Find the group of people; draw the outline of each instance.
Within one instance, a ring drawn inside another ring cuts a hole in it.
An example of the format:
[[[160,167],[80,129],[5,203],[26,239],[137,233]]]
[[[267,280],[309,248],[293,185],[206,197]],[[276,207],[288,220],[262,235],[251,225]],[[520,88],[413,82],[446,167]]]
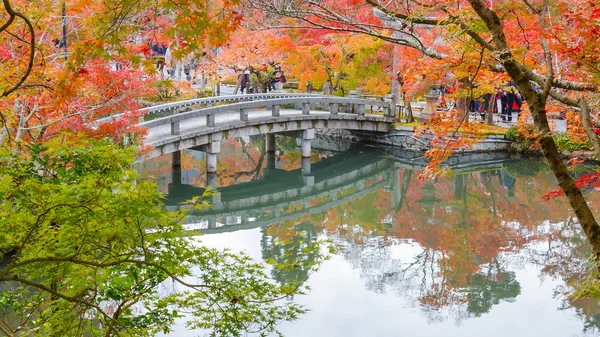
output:
[[[186,57],[179,59],[175,59],[173,56],[173,51],[171,47],[163,43],[146,41],[149,49],[149,56],[155,59],[155,66],[157,69],[157,73],[162,77],[166,77],[174,79],[193,81],[198,80],[196,77],[200,76],[203,81],[203,74],[199,73],[196,73],[197,64],[194,55],[187,55]],[[179,44],[181,46],[186,46],[184,41]]]
[[[498,88],[495,98],[495,103],[496,112],[500,114],[502,121],[512,122],[512,113],[517,111],[517,119],[518,119],[521,108],[523,101],[521,94],[518,91],[510,82],[506,89]]]
[[[257,68],[250,66],[243,70],[241,74],[238,77],[238,86],[239,84],[241,94],[268,92],[278,90],[282,90],[284,84],[287,80],[283,71],[280,65],[270,61],[268,65],[264,65],[260,68]]]
[[[518,119],[523,101],[522,95],[519,92],[515,87],[512,82],[509,82],[507,86],[503,87],[498,87],[496,94],[487,94],[479,99],[474,99],[471,103],[471,111],[478,112],[483,119],[485,117],[488,111],[499,114],[502,121],[507,122],[512,122],[513,118],[513,113],[517,112],[516,118]]]

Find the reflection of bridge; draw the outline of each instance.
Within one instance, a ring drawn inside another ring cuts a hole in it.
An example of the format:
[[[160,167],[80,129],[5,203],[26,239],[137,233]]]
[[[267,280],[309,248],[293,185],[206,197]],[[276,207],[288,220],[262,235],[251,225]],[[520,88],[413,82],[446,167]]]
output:
[[[233,231],[260,227],[296,219],[311,214],[316,214],[374,192],[382,187],[391,192],[393,207],[397,207],[403,203],[406,182],[400,183],[399,167],[421,170],[419,166],[384,157],[374,151],[366,149],[361,152],[350,150],[311,165],[308,158],[303,159],[303,168],[291,171],[274,170],[274,156],[268,156],[263,179],[226,187],[218,188],[219,196],[213,199],[214,207],[202,212],[193,212],[188,215],[185,222],[193,234],[199,231],[210,233]],[[173,210],[180,208],[182,202],[196,195],[202,195],[204,189],[180,183],[180,172],[175,170],[173,183],[169,185],[169,196],[165,203],[168,209]],[[509,156],[493,160],[483,161],[473,157],[470,167],[465,163],[459,163],[459,171],[489,170],[502,168],[502,162],[510,160]],[[209,175],[209,184],[216,185],[216,174]],[[455,183],[460,185],[463,175],[456,174]]]
[[[145,157],[150,158],[173,152],[173,166],[177,167],[180,162],[180,150],[187,149],[201,150],[207,153],[207,173],[216,172],[217,164],[217,155],[220,151],[220,140],[263,134],[267,134],[267,151],[274,151],[274,135],[279,134],[301,138],[302,157],[309,158],[311,151],[311,141],[314,137],[316,129],[331,129],[358,130],[376,132],[387,132],[393,119],[391,115],[395,104],[390,100],[379,100],[300,94],[259,94],[255,95],[245,95],[225,96],[172,103],[157,107],[149,108],[148,112],[156,114],[167,111],[168,115],[137,124],[149,130],[144,143],[153,148]],[[367,109],[381,108],[385,115],[366,114]],[[198,107],[192,110],[191,106]]]
[[[354,151],[348,151],[314,164],[310,168],[310,172],[307,176],[306,167],[291,171],[273,170],[269,161],[274,160],[268,156],[264,179],[221,188],[219,188],[219,197],[215,198],[213,207],[208,211],[187,215],[186,224],[199,224],[203,232],[211,233],[261,227],[274,223],[292,220],[303,216],[320,212],[371,193],[382,187],[390,188],[391,174],[397,171],[397,166],[391,161],[374,152],[358,153]],[[169,184],[169,196],[166,202],[168,209],[173,210],[179,208],[176,204],[203,193],[205,189],[181,184]],[[216,227],[217,219],[221,219],[224,226]]]

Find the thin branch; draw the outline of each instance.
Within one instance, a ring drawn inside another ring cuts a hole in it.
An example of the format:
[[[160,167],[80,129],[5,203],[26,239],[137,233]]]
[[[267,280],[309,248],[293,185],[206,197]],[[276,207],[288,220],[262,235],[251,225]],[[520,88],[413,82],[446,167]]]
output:
[[[18,83],[8,90],[2,93],[0,97],[5,97],[9,95],[20,88],[20,87],[30,75],[33,69],[35,54],[36,45],[35,38],[35,31],[33,26],[29,19],[22,14],[14,10],[11,6],[9,0],[3,0],[4,5],[7,12],[10,16],[9,20],[0,28],[0,32],[4,31],[14,20],[14,17],[19,17],[25,22],[29,29],[31,37],[30,38],[30,55],[28,65],[24,75],[21,78]]]

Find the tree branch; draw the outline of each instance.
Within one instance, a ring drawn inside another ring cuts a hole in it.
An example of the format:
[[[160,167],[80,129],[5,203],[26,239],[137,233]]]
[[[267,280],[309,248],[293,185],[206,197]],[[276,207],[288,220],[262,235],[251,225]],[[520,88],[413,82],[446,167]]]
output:
[[[27,25],[31,35],[29,45],[30,43],[30,55],[28,64],[25,73],[21,78],[18,83],[8,90],[4,91],[0,96],[1,97],[5,97],[9,95],[20,88],[20,87],[30,75],[33,69],[35,54],[36,45],[35,38],[35,33],[34,28],[32,24],[29,19],[22,14],[14,10],[11,6],[9,0],[3,0],[4,6],[6,10],[10,17],[8,21],[0,28],[0,33],[6,29],[13,22],[15,17],[21,18]]]

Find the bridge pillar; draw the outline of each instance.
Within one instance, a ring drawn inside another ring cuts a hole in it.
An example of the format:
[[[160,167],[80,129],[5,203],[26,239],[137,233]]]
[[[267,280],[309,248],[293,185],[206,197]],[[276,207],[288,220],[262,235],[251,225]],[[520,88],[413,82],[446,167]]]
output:
[[[360,180],[362,181],[357,181],[356,184],[357,189],[359,192],[364,190],[365,186],[365,184],[364,180]]]
[[[174,185],[181,185],[182,183],[182,175],[181,168],[179,167],[173,167],[171,171],[171,184]]]
[[[314,186],[315,181],[314,180],[314,176],[311,175],[311,165],[310,158],[306,157],[305,159],[304,156],[301,160],[301,171],[304,185],[307,186]]]
[[[216,191],[215,195],[211,196],[209,200],[213,206],[214,209],[221,209],[221,193],[218,191]],[[211,172],[207,173],[207,187],[209,186],[216,190],[217,186],[217,174],[215,173],[209,173]]]
[[[267,177],[271,175],[270,174],[276,170],[276,160],[275,153],[273,152],[267,152],[266,155],[266,164],[263,170],[263,177]]]
[[[309,186],[314,186],[314,176],[311,176],[311,167],[310,159],[311,151],[311,141],[315,136],[315,129],[309,129],[302,131],[301,140],[302,170],[303,181],[304,185]]]
[[[220,154],[220,142],[218,141],[214,141],[210,143],[201,147],[204,152],[206,152],[207,173],[216,173],[217,167],[217,157],[219,152]]]
[[[266,137],[266,149],[267,153],[271,152],[274,153],[276,149],[276,147],[275,134],[267,134]]]
[[[400,177],[401,171],[398,169],[396,169],[391,172],[390,182],[391,186],[392,200],[392,205],[393,207],[397,207],[402,197],[401,193],[400,182],[401,181]]]
[[[216,173],[217,167],[217,158],[218,154],[216,153],[209,153],[207,152],[206,154],[207,170],[208,173]]]
[[[308,139],[302,138],[301,149],[301,154],[303,158],[310,158],[311,152],[311,139]]]
[[[302,203],[304,211],[305,210],[311,209],[310,208],[310,203],[308,199],[307,198],[303,198]]]
[[[209,173],[211,172],[207,173],[207,186],[209,186],[216,189],[217,187],[217,174],[215,173]]]
[[[311,174],[311,165],[310,158],[306,157],[305,157],[301,159],[301,171],[303,176],[306,176]]]
[[[329,192],[329,197],[330,201],[337,201],[338,197],[338,191],[336,190],[332,191]]]
[[[303,158],[309,158],[311,153],[311,140],[314,139],[315,135],[315,130],[313,129],[303,130],[301,140],[302,138],[301,149],[301,154]]]
[[[176,151],[172,153],[172,167],[181,167],[181,151]]]
[[[217,221],[215,220],[218,220],[214,217],[212,217],[207,220],[208,224],[208,229],[212,229],[216,228]]]

